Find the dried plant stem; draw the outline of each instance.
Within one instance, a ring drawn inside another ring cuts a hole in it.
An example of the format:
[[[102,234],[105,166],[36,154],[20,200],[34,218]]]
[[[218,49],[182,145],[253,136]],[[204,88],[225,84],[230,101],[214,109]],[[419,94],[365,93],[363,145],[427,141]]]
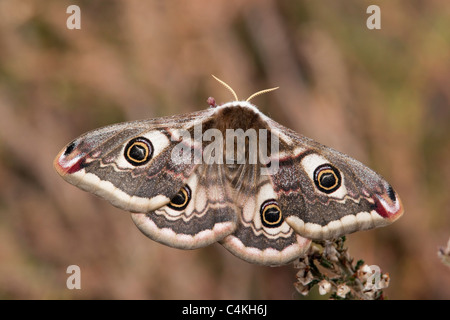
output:
[[[296,289],[303,295],[307,295],[315,285],[319,285],[319,291],[320,295],[329,294],[331,299],[350,299],[371,300],[384,298],[382,290],[389,285],[389,275],[381,273],[379,267],[374,265],[370,266],[366,265],[363,260],[358,260],[355,264],[353,259],[348,253],[348,249],[344,246],[345,240],[345,236],[334,241],[318,241],[313,243],[308,254],[300,259],[295,265],[299,270],[297,274],[297,281],[295,284]]]

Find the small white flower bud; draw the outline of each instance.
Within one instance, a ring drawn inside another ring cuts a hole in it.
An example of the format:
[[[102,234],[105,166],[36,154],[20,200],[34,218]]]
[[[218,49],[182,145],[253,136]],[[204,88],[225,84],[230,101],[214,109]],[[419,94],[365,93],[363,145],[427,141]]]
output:
[[[337,296],[342,297],[340,298],[345,298],[348,292],[350,292],[350,288],[346,285],[344,284],[340,284],[339,286],[338,284],[337,293],[336,291]]]
[[[369,265],[365,264],[357,271],[357,276],[363,284],[364,283],[365,283],[370,276],[371,276],[373,271],[371,267]]]
[[[333,242],[326,242],[323,254],[326,259],[332,261],[332,262],[336,262],[339,261],[339,252],[338,252],[333,244]]]
[[[318,283],[319,289],[319,293],[320,295],[324,295],[330,292],[331,288],[331,284],[330,282],[326,280],[323,280]]]
[[[388,287],[390,282],[390,278],[388,273],[382,275],[380,280],[378,284],[378,289],[384,289]]]
[[[306,286],[298,282],[297,282],[295,283],[294,284],[294,285],[297,291],[304,296],[308,295],[309,291],[309,290],[308,286]]]

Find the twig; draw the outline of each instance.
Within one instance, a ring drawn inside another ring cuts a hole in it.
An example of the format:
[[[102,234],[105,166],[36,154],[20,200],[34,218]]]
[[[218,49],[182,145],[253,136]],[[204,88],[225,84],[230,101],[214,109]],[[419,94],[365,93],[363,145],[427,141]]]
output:
[[[384,299],[382,290],[388,287],[390,279],[388,274],[383,274],[378,266],[364,264],[364,260],[358,260],[355,264],[353,258],[348,254],[348,250],[344,245],[346,238],[342,237],[334,241],[318,241],[313,243],[307,255],[301,258],[294,264],[299,270],[297,274],[297,282],[294,284],[298,292],[306,296],[314,286],[318,285],[320,295],[330,294],[330,299],[349,299],[372,300]]]

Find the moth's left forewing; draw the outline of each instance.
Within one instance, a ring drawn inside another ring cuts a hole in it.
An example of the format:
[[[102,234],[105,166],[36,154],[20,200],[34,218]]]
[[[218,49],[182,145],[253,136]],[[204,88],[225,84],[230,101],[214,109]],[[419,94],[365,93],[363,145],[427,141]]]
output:
[[[286,221],[301,236],[312,239],[330,239],[361,230],[365,230],[390,224],[401,216],[403,212],[403,208],[400,198],[390,185],[379,175],[358,161],[350,157],[298,134],[269,119],[268,122],[271,126],[273,133],[277,134],[280,140],[280,150],[271,161],[279,161],[279,168],[271,177],[276,188],[279,203]]]
[[[156,209],[168,203],[179,191],[196,167],[196,163],[190,160],[178,163],[172,161],[174,148],[179,145],[182,133],[195,126],[204,122],[210,117],[211,111],[207,110],[191,114],[117,124],[91,131],[79,137],[65,147],[55,158],[54,165],[57,172],[68,182],[86,191],[91,192],[109,201],[114,205],[122,209],[134,212],[148,212]],[[184,139],[183,143],[187,144],[187,150],[193,153],[196,147],[194,140]]]

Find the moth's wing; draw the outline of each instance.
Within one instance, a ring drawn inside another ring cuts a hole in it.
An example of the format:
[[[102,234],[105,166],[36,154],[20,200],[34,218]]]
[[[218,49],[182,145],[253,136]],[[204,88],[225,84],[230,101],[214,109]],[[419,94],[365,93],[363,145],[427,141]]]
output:
[[[182,249],[193,249],[206,246],[222,239],[235,230],[238,211],[233,198],[229,183],[224,177],[223,166],[216,164],[200,164],[189,178],[176,197],[167,205],[145,214],[132,214],[133,221],[142,232],[151,239],[170,246]]]
[[[234,168],[232,166],[228,167],[229,171],[234,171],[229,174],[229,179],[235,192],[235,202],[239,208],[239,212],[236,230],[221,241],[222,245],[237,257],[252,263],[275,266],[286,264],[303,255],[310,247],[311,240],[302,237],[298,234],[286,223],[276,202],[277,195],[269,177],[261,174],[260,167],[256,165],[239,165]]]
[[[173,198],[171,203],[154,211],[143,214],[136,213],[132,215],[133,220],[141,231],[151,239],[170,246],[183,249],[192,249],[206,246],[217,241],[238,257],[249,262],[267,265],[280,265],[288,263],[304,254],[310,245],[311,241],[300,236],[284,221],[276,222],[266,221],[275,218],[266,213],[265,220],[261,210],[262,205],[269,213],[271,208],[269,201],[276,196],[270,180],[265,176],[261,176],[258,170],[251,166],[237,166],[237,171],[230,175],[228,166],[219,164],[203,164],[198,166],[182,188],[178,197]],[[236,179],[236,174],[240,176]]]
[[[271,163],[279,163],[270,175],[285,221],[301,236],[313,239],[331,239],[353,232],[388,225],[400,217],[404,211],[400,198],[388,182],[378,174],[355,159],[298,134],[269,119],[268,122],[273,133],[279,137],[279,152],[272,155]]]
[[[194,139],[189,139],[184,135],[191,134],[194,127],[203,123],[212,117],[212,109],[190,114],[117,124],[98,129],[84,134],[67,145],[57,156],[54,162],[55,169],[67,181],[82,189],[93,193],[109,201],[114,205],[122,209],[133,212],[149,212],[167,204],[180,190],[195,169],[196,165],[193,159],[183,159],[183,150],[179,148],[181,139],[185,148],[184,155],[192,156],[202,144],[198,145]]]

